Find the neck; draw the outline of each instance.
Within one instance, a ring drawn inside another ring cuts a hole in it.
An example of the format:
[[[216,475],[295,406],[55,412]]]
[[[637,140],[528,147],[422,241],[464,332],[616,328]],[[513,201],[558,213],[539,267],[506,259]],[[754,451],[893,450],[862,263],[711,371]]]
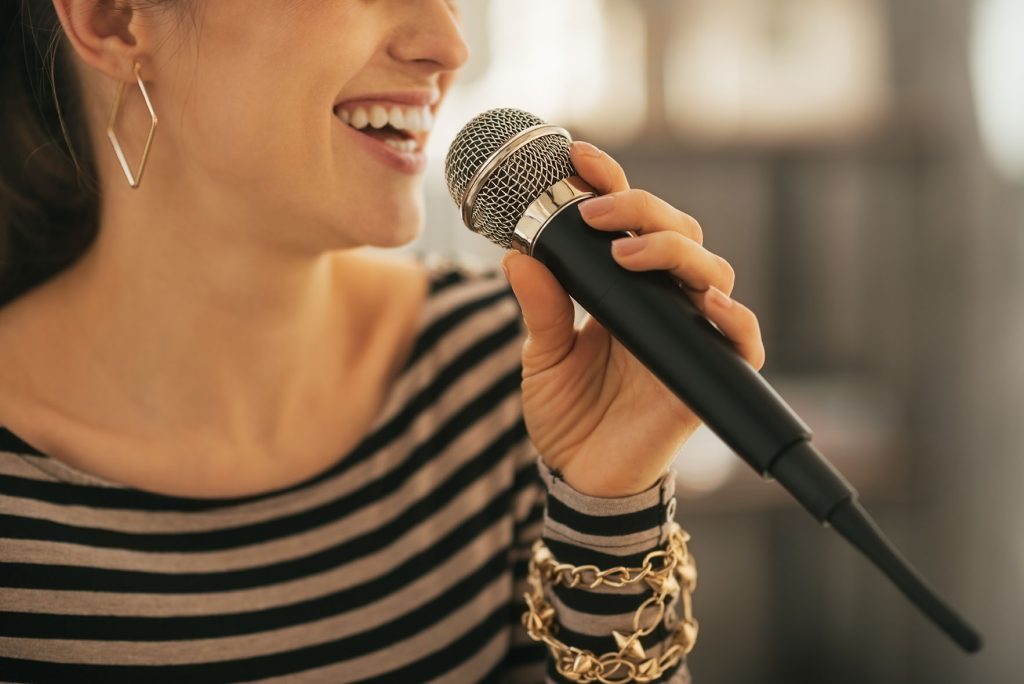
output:
[[[69,363],[66,385],[79,394],[69,405],[94,406],[98,397],[110,397],[119,415],[90,416],[99,424],[113,419],[156,435],[173,429],[242,446],[273,443],[276,434],[312,407],[337,397],[337,388],[356,373],[374,313],[365,303],[369,261],[357,249],[291,257],[224,225],[206,224],[202,230],[180,220],[139,220],[107,215],[96,241],[78,262],[60,276],[52,289],[61,317],[59,334],[75,343],[74,363]]]

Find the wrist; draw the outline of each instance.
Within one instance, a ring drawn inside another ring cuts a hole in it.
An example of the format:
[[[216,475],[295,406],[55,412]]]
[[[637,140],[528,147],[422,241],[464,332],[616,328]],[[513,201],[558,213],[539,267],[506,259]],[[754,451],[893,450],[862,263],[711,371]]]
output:
[[[657,479],[638,485],[618,482],[610,483],[604,483],[589,481],[584,479],[562,476],[565,484],[584,496],[595,498],[612,499],[632,497],[654,488],[659,484],[666,473],[662,473]]]
[[[671,469],[663,470],[656,478],[647,477],[641,480],[624,481],[620,479],[615,481],[600,480],[585,473],[563,470],[556,468],[548,468],[553,480],[557,480],[581,496],[594,499],[620,499],[632,497],[654,490],[663,484]]]

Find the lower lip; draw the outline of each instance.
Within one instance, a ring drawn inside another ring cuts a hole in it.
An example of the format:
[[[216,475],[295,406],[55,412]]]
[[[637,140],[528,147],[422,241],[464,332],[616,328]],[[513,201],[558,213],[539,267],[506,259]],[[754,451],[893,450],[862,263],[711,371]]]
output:
[[[426,154],[420,151],[410,152],[400,152],[381,141],[368,135],[361,133],[334,116],[335,122],[344,130],[346,135],[350,135],[372,156],[394,170],[409,175],[421,174],[425,169],[427,162]]]

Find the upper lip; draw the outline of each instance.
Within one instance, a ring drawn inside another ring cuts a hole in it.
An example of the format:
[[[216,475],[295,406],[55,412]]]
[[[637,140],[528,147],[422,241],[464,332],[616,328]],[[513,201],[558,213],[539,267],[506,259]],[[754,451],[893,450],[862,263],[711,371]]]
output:
[[[427,90],[413,90],[380,92],[349,97],[334,102],[335,111],[343,105],[367,105],[388,103],[411,106],[425,106],[434,107],[440,99],[440,91],[433,89]]]

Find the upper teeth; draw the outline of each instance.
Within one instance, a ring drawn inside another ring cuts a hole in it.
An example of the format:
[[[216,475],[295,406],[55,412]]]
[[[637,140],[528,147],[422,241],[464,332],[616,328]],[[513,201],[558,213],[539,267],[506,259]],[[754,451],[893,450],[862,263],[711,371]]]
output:
[[[374,105],[367,108],[358,106],[351,109],[340,109],[337,114],[343,122],[357,129],[361,129],[371,126],[375,128],[381,128],[389,124],[395,129],[413,132],[428,132],[432,129],[433,118],[429,107],[400,107],[396,105],[388,108],[382,105]]]

